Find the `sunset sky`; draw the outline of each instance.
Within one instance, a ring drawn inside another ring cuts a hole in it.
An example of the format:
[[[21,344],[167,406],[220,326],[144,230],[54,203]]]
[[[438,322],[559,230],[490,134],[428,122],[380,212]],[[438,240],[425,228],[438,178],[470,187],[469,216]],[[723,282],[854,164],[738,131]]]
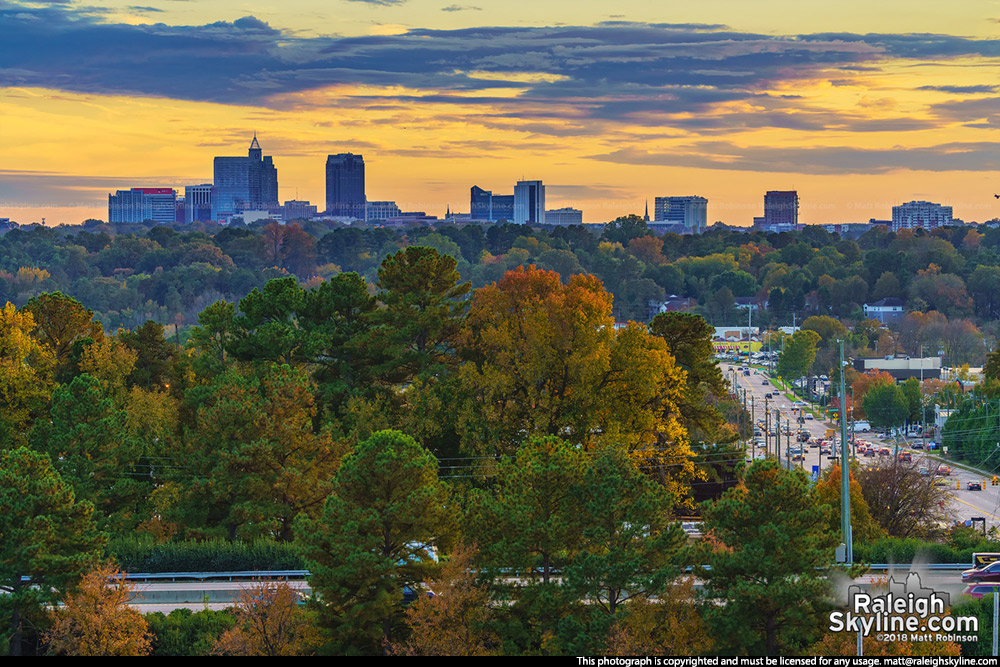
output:
[[[748,1],[744,0],[573,2],[451,0],[140,0],[146,3],[0,0],[0,215],[20,222],[77,223],[88,217],[107,218],[107,193],[136,186],[181,186],[211,181],[213,156],[246,154],[253,132],[278,169],[280,200],[305,199],[324,208],[324,162],[329,153],[353,152],[365,155],[368,200],[394,199],[405,210],[468,212],[471,185],[511,195],[516,179],[544,180],[547,206],[583,208],[585,222],[605,222],[665,195],[700,195],[709,198],[708,220],[746,226],[762,211],[764,190],[798,189],[802,223],[855,222],[890,218],[892,205],[919,198],[953,206],[956,217],[983,222],[1000,213],[1000,77],[1000,1]]]

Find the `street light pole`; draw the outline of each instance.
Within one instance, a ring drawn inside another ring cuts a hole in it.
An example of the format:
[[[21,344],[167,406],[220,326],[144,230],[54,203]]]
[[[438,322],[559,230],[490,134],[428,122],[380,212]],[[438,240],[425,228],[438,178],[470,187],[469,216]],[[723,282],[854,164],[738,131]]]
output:
[[[844,341],[840,339],[840,385],[841,407],[840,413],[841,421],[841,522],[843,540],[846,547],[846,560],[848,564],[853,563],[853,549],[851,533],[848,456],[846,407],[846,400],[844,358]]]

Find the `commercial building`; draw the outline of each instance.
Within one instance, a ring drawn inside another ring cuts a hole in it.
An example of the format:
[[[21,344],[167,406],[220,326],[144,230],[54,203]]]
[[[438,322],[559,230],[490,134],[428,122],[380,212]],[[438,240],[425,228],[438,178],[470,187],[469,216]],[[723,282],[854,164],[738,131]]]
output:
[[[770,230],[779,231],[795,229],[798,224],[799,199],[796,191],[766,191],[764,201],[763,225]]]
[[[707,229],[707,199],[699,196],[666,196],[654,198],[654,219],[652,225],[670,225],[675,227],[679,226],[684,233],[700,234]]]
[[[514,207],[513,222],[517,224],[545,224],[545,189],[541,180],[535,181],[518,181],[515,186],[514,195]]]
[[[277,173],[271,156],[263,156],[255,134],[246,157],[215,157],[214,162],[214,190],[212,194],[212,219],[223,220],[245,211],[277,209],[279,205]]]
[[[284,202],[282,209],[282,220],[286,222],[299,219],[309,220],[317,216],[318,213],[317,206],[311,205],[309,201],[301,200],[291,200]]]
[[[109,194],[108,201],[108,222],[113,223],[141,223],[148,220],[161,224],[167,224],[174,223],[176,219],[176,191],[172,188],[153,188],[144,187],[127,190],[119,190],[113,195]]]
[[[512,221],[514,216],[514,195],[496,195],[491,191],[485,190],[474,185],[471,189],[470,202],[470,216],[472,220],[487,222]]]
[[[395,201],[374,201],[366,203],[366,214],[365,219],[369,221],[379,221],[399,217],[402,213]]]
[[[941,359],[937,357],[912,358],[907,356],[900,356],[888,355],[884,357],[853,359],[854,369],[861,373],[869,371],[884,371],[888,373],[898,382],[904,381],[910,378],[925,379],[931,378],[936,379],[941,377]]]
[[[545,211],[545,223],[553,225],[578,225],[582,224],[582,210],[577,209],[570,207],[563,207],[565,208],[553,209]]]
[[[190,224],[196,221],[205,221],[212,220],[212,198],[213,184],[201,184],[197,185],[185,186],[185,208],[184,222]]]
[[[326,211],[329,215],[364,220],[366,216],[365,170],[363,156],[359,154],[343,153],[334,155],[328,155],[325,172],[326,180]]]
[[[952,224],[953,220],[952,213],[952,207],[925,201],[911,201],[892,208],[892,221],[891,230],[895,232],[905,229],[913,229],[918,228],[931,229]]]

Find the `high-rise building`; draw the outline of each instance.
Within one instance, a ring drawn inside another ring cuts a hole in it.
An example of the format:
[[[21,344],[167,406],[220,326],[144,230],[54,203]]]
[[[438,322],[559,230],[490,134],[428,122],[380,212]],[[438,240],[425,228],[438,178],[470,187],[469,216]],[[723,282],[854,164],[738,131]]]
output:
[[[517,224],[545,224],[545,189],[542,181],[519,181],[515,184],[513,222]]]
[[[699,196],[667,196],[654,198],[654,224],[677,226],[678,230],[686,233],[699,234],[705,231],[707,227],[707,199]]]
[[[892,221],[891,230],[895,232],[904,229],[913,229],[918,228],[931,229],[952,224],[953,222],[952,207],[925,201],[911,201],[892,208]]]
[[[264,157],[255,134],[246,157],[215,157],[214,162],[214,190],[212,194],[212,218],[216,220],[225,219],[248,210],[268,210],[279,206],[277,172],[270,155]]]
[[[769,228],[778,227],[795,227],[798,223],[798,216],[799,202],[797,191],[767,191],[764,200],[764,225]]]
[[[328,215],[348,217],[364,220],[366,212],[365,175],[363,156],[350,153],[328,155],[326,166],[326,200]]]
[[[495,195],[491,192],[474,185],[471,189],[470,206],[470,219],[477,221],[485,221],[492,222],[513,220],[514,200],[514,195]]]
[[[565,208],[554,209],[545,211],[545,223],[552,225],[578,225],[582,224],[582,211],[571,207],[563,207]]]
[[[108,194],[108,222],[113,223],[141,223],[147,220],[151,220],[159,224],[167,224],[175,222],[176,216],[176,191],[171,188],[154,188],[142,187],[129,190],[118,190],[115,195]]]
[[[207,221],[212,219],[212,196],[213,184],[202,184],[198,185],[185,186],[185,215],[184,219],[185,223],[190,224],[196,221]]]

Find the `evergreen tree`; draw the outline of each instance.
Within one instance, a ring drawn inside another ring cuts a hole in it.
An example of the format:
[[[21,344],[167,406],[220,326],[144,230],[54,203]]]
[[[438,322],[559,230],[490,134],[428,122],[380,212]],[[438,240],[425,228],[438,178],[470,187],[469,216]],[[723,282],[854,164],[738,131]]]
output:
[[[361,443],[339,468],[321,515],[316,520],[301,518],[295,526],[311,573],[310,585],[320,598],[320,622],[329,634],[331,650],[337,654],[380,654],[397,639],[403,620],[403,588],[423,595],[423,583],[436,568],[430,552],[450,534],[452,517],[446,486],[438,480],[437,459],[411,438],[397,431],[380,431]]]
[[[704,530],[718,542],[717,548],[705,548],[700,561],[710,566],[703,571],[705,597],[716,603],[709,606],[709,622],[720,650],[732,653],[777,655],[797,651],[814,640],[821,627],[829,583],[823,570],[833,559],[837,535],[829,531],[831,508],[816,503],[806,475],[799,470],[785,470],[775,460],[764,460],[750,465],[740,486],[730,490],[720,500],[704,504]]]

